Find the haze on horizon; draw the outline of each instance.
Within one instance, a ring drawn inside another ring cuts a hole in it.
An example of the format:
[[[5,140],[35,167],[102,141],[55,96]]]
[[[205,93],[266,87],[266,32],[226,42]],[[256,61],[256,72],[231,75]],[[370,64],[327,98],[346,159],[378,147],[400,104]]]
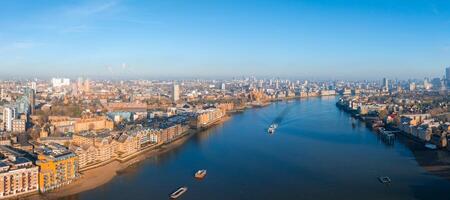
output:
[[[31,77],[70,76],[137,77],[217,77],[249,75],[259,76],[310,77],[325,79],[377,79],[381,77],[404,78],[442,77],[444,68],[450,65],[450,2],[421,0],[404,1],[400,0],[363,1],[353,0],[335,0],[273,1],[253,0],[244,1],[224,0],[210,1],[206,0],[188,1],[179,0],[125,1],[114,0],[98,1],[16,1],[0,1],[0,68],[2,77],[23,76]]]

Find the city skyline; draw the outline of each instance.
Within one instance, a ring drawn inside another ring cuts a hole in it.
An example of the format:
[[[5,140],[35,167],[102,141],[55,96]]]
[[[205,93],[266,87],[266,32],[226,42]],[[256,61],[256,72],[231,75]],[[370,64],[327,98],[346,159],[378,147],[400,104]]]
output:
[[[234,77],[238,76],[285,77],[312,79],[325,79],[374,80],[382,77],[402,79],[432,77],[443,77],[443,68],[450,66],[449,54],[450,36],[449,16],[450,3],[437,1],[336,1],[332,3],[324,1],[279,2],[271,1],[198,1],[194,3],[179,1],[81,1],[72,2],[52,1],[38,2],[9,1],[2,3],[0,40],[1,78],[22,77],[75,77],[80,76],[121,78]]]

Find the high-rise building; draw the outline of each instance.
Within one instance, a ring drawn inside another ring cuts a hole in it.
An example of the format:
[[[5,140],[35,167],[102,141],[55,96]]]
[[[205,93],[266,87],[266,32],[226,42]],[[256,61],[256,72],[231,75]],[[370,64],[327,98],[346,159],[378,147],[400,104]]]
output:
[[[32,88],[25,88],[24,92],[24,96],[26,96],[27,97],[30,109],[30,113],[33,114],[34,114],[35,108],[35,98],[36,90]]]
[[[32,88],[35,92],[37,90],[37,86],[36,81],[35,83],[34,81],[30,83],[31,90]]]
[[[13,121],[16,117],[16,109],[14,107],[6,106],[8,107],[4,107],[3,112],[3,121],[5,125],[5,130],[8,131],[12,131],[13,129],[13,125],[12,123]]]
[[[413,82],[412,81],[409,85],[409,90],[411,91],[415,91],[416,87],[416,84]]]
[[[83,90],[83,78],[81,77],[80,76],[77,80],[77,90],[79,91]]]
[[[385,91],[389,91],[390,88],[389,84],[389,80],[387,78],[383,78],[382,87],[383,90]]]
[[[427,77],[426,79],[425,77],[423,84],[425,89],[427,90],[431,90],[432,89],[432,85]]]
[[[86,79],[84,82],[84,92],[90,92],[90,83],[89,79]]]
[[[446,70],[446,74],[445,77],[446,75],[447,88],[449,88],[450,86],[450,67],[447,67]]]
[[[177,101],[179,100],[179,94],[180,96],[179,92],[180,93],[179,89],[179,85],[178,85],[174,83],[172,89],[172,101],[176,102]]]
[[[432,88],[435,88],[433,89],[437,90],[441,88],[441,79],[439,78],[434,78],[431,80]]]
[[[221,90],[226,90],[226,85],[227,84],[223,83],[221,85]]]

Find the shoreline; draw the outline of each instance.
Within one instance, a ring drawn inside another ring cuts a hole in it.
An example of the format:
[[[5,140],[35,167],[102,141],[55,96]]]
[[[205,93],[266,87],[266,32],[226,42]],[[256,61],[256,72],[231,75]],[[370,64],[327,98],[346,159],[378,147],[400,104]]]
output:
[[[74,195],[94,189],[108,183],[115,177],[124,171],[128,168],[145,160],[148,158],[168,152],[180,146],[194,136],[210,128],[223,123],[230,119],[232,117],[227,115],[203,129],[191,129],[171,143],[159,145],[152,148],[143,150],[144,151],[122,162],[114,160],[100,166],[80,172],[81,177],[70,184],[47,193],[35,194],[28,197],[31,199],[56,199],[69,196]]]
[[[29,199],[57,199],[73,195],[92,190],[110,182],[115,177],[130,167],[143,161],[150,157],[166,153],[183,144],[192,137],[197,134],[207,130],[230,119],[234,114],[238,114],[244,112],[248,109],[260,108],[265,107],[277,102],[293,100],[297,100],[305,98],[312,98],[310,97],[293,97],[289,98],[280,98],[273,101],[266,102],[261,105],[257,105],[245,106],[242,108],[229,111],[227,115],[217,121],[210,124],[206,127],[195,129],[191,129],[171,143],[158,145],[148,149],[144,149],[139,153],[126,159],[122,162],[117,159],[98,164],[98,166],[86,169],[80,171],[81,177],[74,181],[70,184],[46,193],[39,193],[28,196]]]
[[[424,147],[425,142],[418,139],[401,131],[400,130],[400,134],[397,134],[396,137],[397,142],[402,144],[410,150],[417,164],[430,174],[434,175],[447,180],[450,180],[450,152],[442,149],[433,150],[429,150]],[[369,123],[364,120],[360,118],[354,116],[353,113],[339,106],[336,107],[341,110],[357,120],[366,124]],[[372,129],[368,128],[369,129],[378,136],[378,133]]]

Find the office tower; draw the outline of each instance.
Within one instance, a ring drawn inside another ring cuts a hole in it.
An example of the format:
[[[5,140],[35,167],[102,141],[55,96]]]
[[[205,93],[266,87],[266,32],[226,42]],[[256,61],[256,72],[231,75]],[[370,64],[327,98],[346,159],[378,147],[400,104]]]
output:
[[[226,90],[226,87],[225,83],[222,83],[221,86],[221,90]]]
[[[426,79],[425,77],[423,84],[425,89],[427,90],[431,90],[432,86],[432,85],[427,77]]]
[[[83,90],[83,78],[81,77],[80,76],[77,80],[77,90],[79,91]]]
[[[447,88],[449,88],[450,86],[450,67],[448,67],[446,68],[446,72],[445,77],[446,75]]]
[[[389,91],[389,80],[387,78],[383,78],[382,87],[383,90],[385,91]]]
[[[440,78],[434,78],[431,80],[432,88],[433,88],[437,90],[441,88],[441,82]]]
[[[412,81],[409,85],[409,90],[411,91],[415,91],[416,87],[416,84],[413,82]]]
[[[37,90],[37,86],[36,82],[33,81],[33,83],[32,81],[30,85],[31,89],[33,89],[35,92]]]
[[[172,100],[175,102],[179,100],[179,85],[178,85],[174,83],[172,89]]]
[[[25,88],[24,91],[24,95],[27,99],[28,101],[28,105],[30,109],[30,114],[34,114],[35,110],[35,98],[36,90],[32,88]]]

